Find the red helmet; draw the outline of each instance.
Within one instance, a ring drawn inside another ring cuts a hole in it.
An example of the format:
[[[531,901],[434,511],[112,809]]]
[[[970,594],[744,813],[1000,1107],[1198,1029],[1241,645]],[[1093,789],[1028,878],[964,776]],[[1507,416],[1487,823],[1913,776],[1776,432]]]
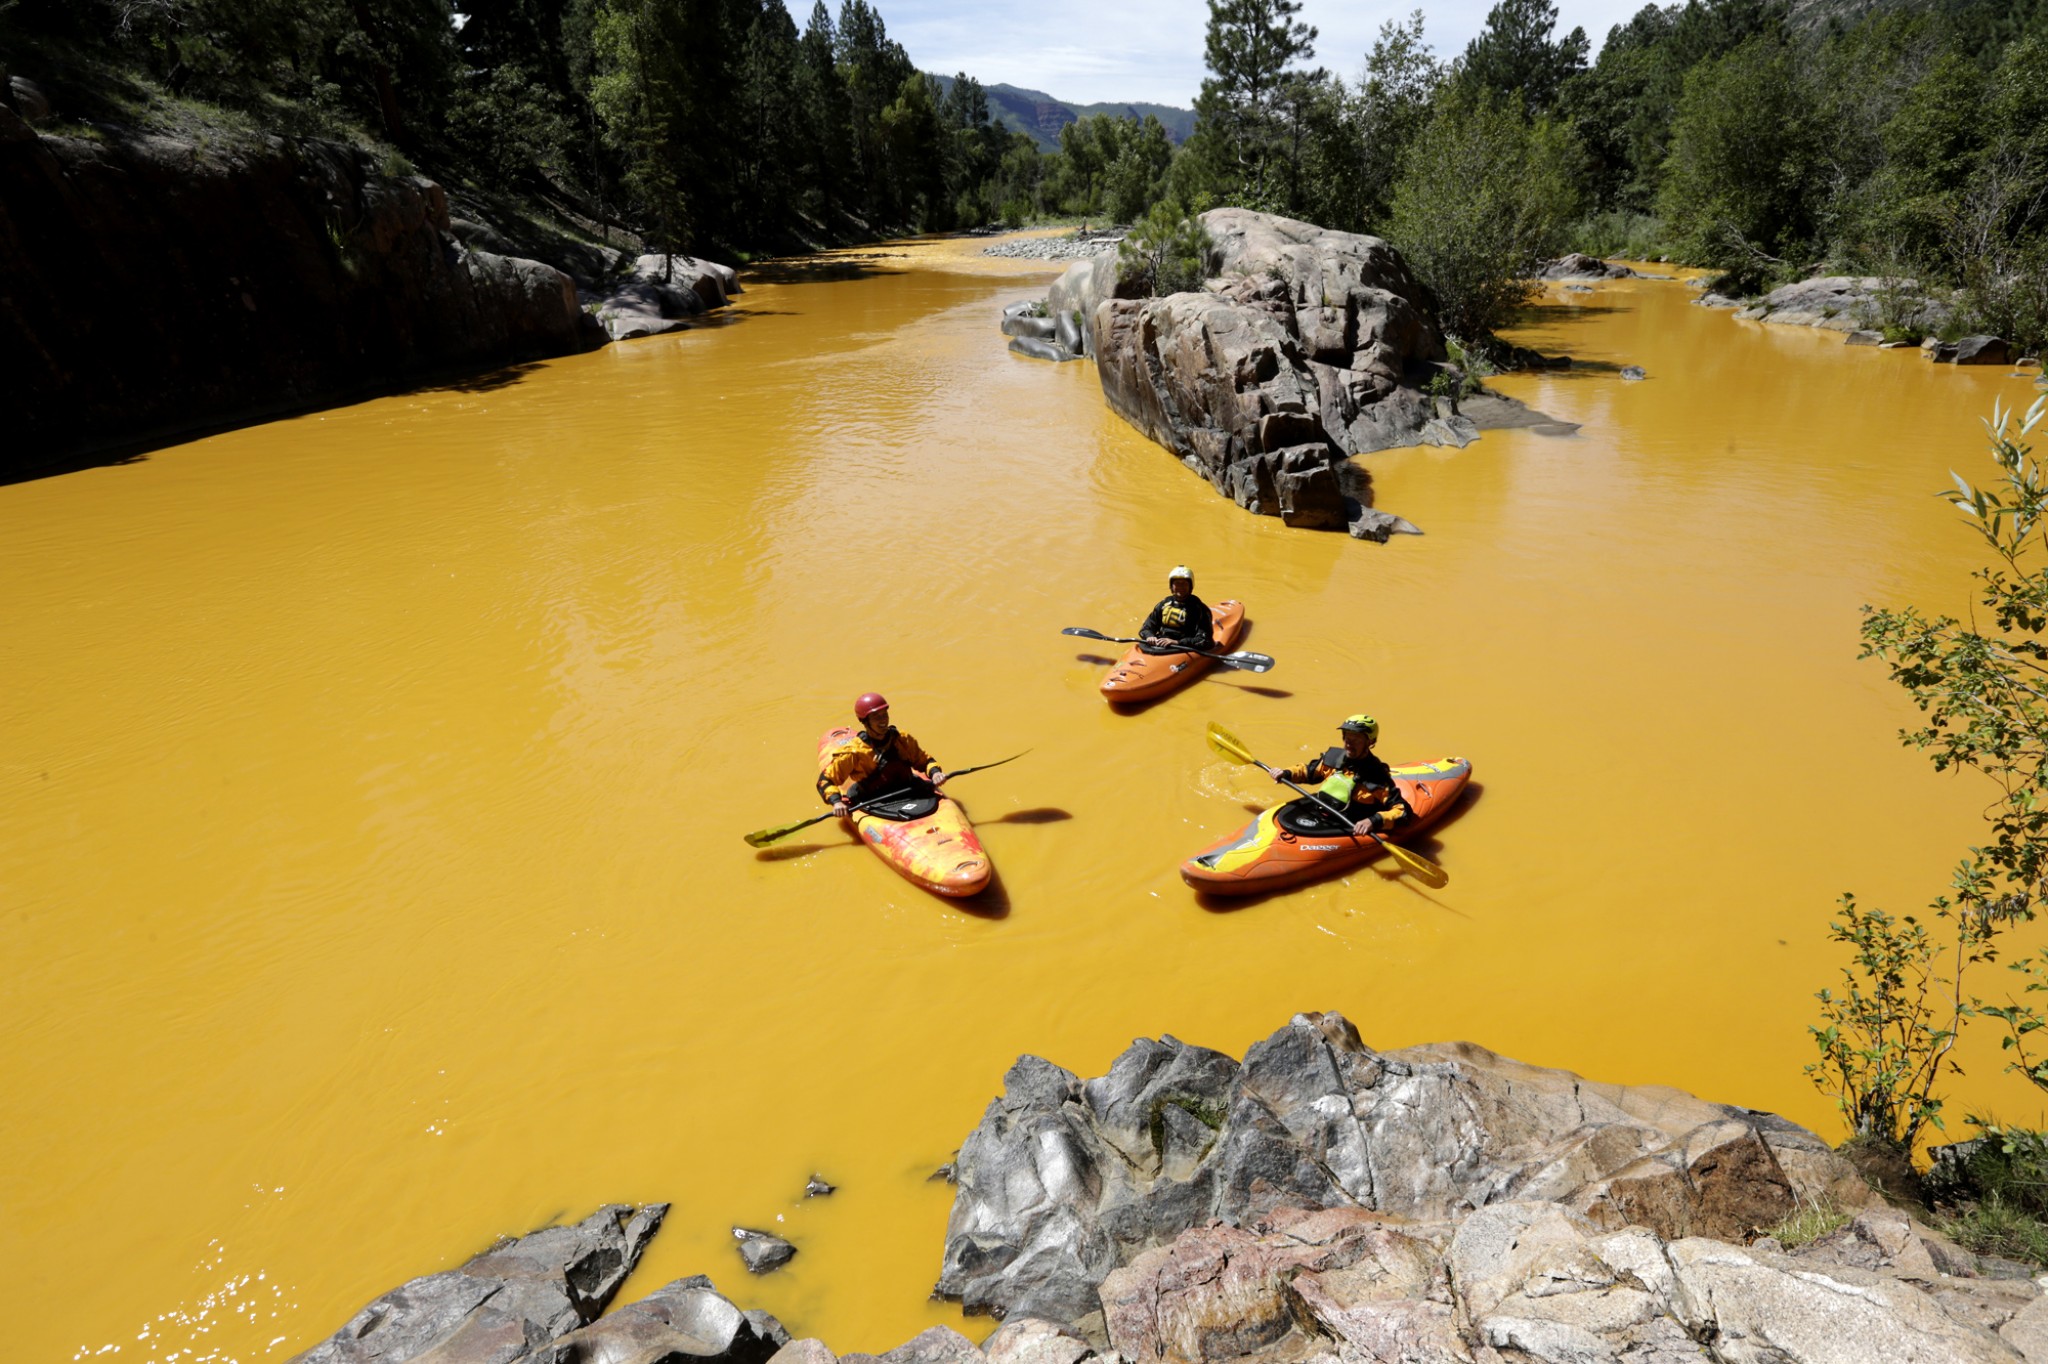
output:
[[[856,719],[864,721],[869,715],[876,711],[887,709],[889,704],[883,696],[877,693],[870,692],[860,696],[854,704],[854,714]]]

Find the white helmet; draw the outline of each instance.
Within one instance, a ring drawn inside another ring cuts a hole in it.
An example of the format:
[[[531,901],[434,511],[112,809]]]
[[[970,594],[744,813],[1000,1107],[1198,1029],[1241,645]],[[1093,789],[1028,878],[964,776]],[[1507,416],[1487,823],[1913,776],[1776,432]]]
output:
[[[1169,583],[1178,579],[1183,579],[1192,584],[1194,577],[1191,570],[1186,565],[1177,565],[1170,572],[1168,576]]]

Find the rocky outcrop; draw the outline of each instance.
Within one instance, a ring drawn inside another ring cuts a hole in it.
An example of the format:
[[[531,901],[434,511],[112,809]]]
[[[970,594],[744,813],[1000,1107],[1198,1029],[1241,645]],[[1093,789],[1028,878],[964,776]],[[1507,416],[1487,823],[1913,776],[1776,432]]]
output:
[[[1898,1360],[2009,1363],[2042,1359],[2039,1290],[2031,1283],[1948,1277],[1902,1213],[1867,1209],[1845,1232],[1794,1253],[1766,1240],[1746,1248],[1699,1237],[1673,1237],[1639,1225],[1611,1229],[1552,1201],[1515,1200],[1487,1205],[1455,1221],[1413,1219],[1356,1209],[1280,1212],[1253,1227],[1212,1226],[1188,1232],[1109,1275],[1102,1288],[1108,1343],[1126,1359],[1222,1364],[1226,1361],[1401,1361],[1405,1364],[1578,1364],[1582,1362],[1772,1364]]]
[[[1643,277],[1636,270],[1617,264],[1613,264],[1583,253],[1569,253],[1563,257],[1545,264],[1538,273],[1538,278],[1546,281],[1637,278]]]
[[[1497,1202],[1538,1200],[1558,1204],[1601,1232],[1639,1226],[1666,1238],[1743,1237],[1784,1218],[1803,1200],[1855,1207],[1869,1198],[1855,1172],[1814,1135],[1771,1115],[1703,1101],[1673,1090],[1605,1085],[1507,1060],[1467,1043],[1376,1053],[1341,1016],[1304,1014],[1236,1060],[1171,1038],[1135,1042],[1104,1076],[1085,1082],[1047,1060],[1023,1057],[959,1154],[959,1182],[936,1291],[973,1311],[1039,1316],[1075,1324],[1099,1338],[1104,1329],[1098,1285],[1143,1252],[1212,1222],[1242,1228],[1290,1210],[1359,1209],[1422,1222],[1451,1222]]]
[[[718,263],[682,255],[649,254],[638,257],[628,272],[607,282],[601,289],[583,291],[578,297],[613,342],[660,334],[688,326],[689,320],[726,303],[741,290],[735,269]]]
[[[1779,325],[1815,327],[1847,333],[1877,327],[1880,322],[1925,331],[1937,330],[1947,319],[1945,306],[1921,293],[1915,281],[1872,277],[1826,276],[1790,283],[1740,307],[1737,318]],[[1729,301],[1710,294],[1698,301],[1709,306],[1725,306]]]
[[[101,141],[41,136],[0,107],[0,358],[14,399],[0,477],[23,474],[113,442],[146,440],[431,376],[576,351],[591,339],[570,278],[550,266],[470,248],[455,237],[441,187],[417,176],[387,173],[362,150],[328,142],[266,138],[223,149],[108,130]]]
[[[493,1247],[456,1269],[416,1279],[370,1303],[326,1341],[295,1357],[289,1364],[406,1364],[431,1357],[432,1364],[505,1364],[532,1359],[537,1364],[576,1364],[576,1357],[547,1349],[598,1317],[639,1260],[667,1210],[665,1203],[636,1208],[618,1204],[604,1207],[574,1226],[549,1227]]]
[[[1359,537],[1385,539],[1390,530],[1415,530],[1406,522],[1363,506],[1363,482],[1339,475],[1346,456],[1406,445],[1465,445],[1482,427],[1450,406],[1442,412],[1426,389],[1454,382],[1432,297],[1385,241],[1241,209],[1219,209],[1201,216],[1213,243],[1211,277],[1201,290],[1151,298],[1113,254],[1075,264],[1056,281],[1046,297],[1046,316],[1062,329],[1060,336],[1018,337],[1011,349],[1048,358],[1093,357],[1108,406],[1244,508],[1301,527],[1348,530]]]

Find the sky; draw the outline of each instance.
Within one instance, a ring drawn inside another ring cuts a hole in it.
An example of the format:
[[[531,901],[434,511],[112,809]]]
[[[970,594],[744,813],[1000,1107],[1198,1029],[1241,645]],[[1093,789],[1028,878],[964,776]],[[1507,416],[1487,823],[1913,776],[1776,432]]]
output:
[[[903,44],[918,68],[947,75],[962,71],[988,85],[1005,84],[1037,90],[1071,103],[1146,102],[1191,107],[1204,73],[1203,48],[1208,9],[1205,0],[872,0],[892,38]],[[1440,58],[1455,56],[1482,27],[1493,0],[1457,0],[1419,5],[1412,0],[1304,0],[1299,18],[1319,29],[1315,62],[1349,81],[1356,81],[1381,24],[1423,8],[1425,39]],[[1647,0],[1557,0],[1560,34],[1583,25],[1597,53],[1610,27],[1631,17]],[[784,0],[801,28],[809,18],[813,0]],[[826,0],[836,20],[839,0]]]

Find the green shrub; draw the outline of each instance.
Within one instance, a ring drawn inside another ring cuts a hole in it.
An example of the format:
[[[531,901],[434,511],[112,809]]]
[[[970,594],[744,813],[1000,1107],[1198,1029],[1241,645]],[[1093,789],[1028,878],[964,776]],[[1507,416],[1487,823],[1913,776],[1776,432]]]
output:
[[[1962,1158],[1939,1161],[1928,1177],[1927,1189],[1939,1211],[1938,1228],[1969,1251],[2048,1266],[2048,1134],[1985,1122],[1982,1137],[1969,1145]]]

